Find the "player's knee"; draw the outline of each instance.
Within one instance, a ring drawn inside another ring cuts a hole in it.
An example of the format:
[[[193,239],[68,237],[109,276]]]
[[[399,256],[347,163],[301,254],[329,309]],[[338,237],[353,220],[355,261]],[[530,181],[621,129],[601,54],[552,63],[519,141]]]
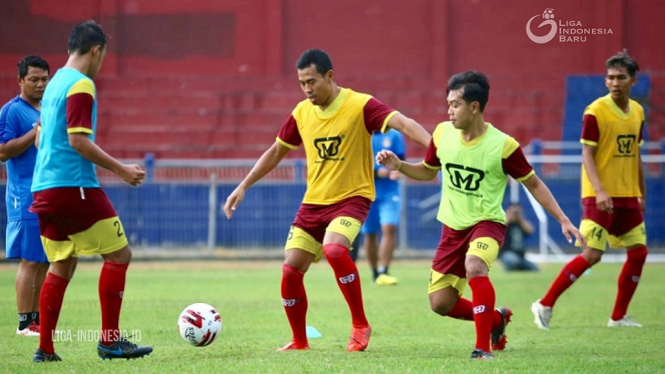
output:
[[[449,300],[445,298],[439,298],[430,298],[430,307],[433,312],[441,316],[445,316],[451,311],[455,304],[456,300]]]
[[[384,236],[387,235],[393,236],[397,234],[397,227],[394,225],[383,225],[382,228],[382,232]]]
[[[345,256],[349,256],[348,250],[345,246],[335,243],[328,243],[323,246],[323,253],[327,259],[334,258],[332,259],[341,258]]]
[[[129,247],[130,246],[125,246],[119,250],[108,254],[102,255],[105,261],[109,261],[111,262],[129,264],[132,258],[132,252]]]
[[[20,265],[22,269],[31,273],[33,273],[37,272],[40,268],[41,263],[40,263],[33,261],[22,259],[21,260]]]
[[[469,279],[476,277],[483,276],[487,276],[489,270],[487,265],[481,258],[471,255],[465,259],[466,278]]]
[[[629,262],[643,264],[646,260],[647,254],[648,256],[648,251],[646,247],[642,245],[632,248],[630,248],[627,252],[627,257]]]
[[[302,279],[303,277],[303,272],[298,269],[297,268],[286,263],[284,263],[282,267],[283,279],[288,280]]]
[[[602,256],[604,252],[602,251],[590,248],[585,248],[582,254],[582,257],[592,266],[600,262],[602,258]]]

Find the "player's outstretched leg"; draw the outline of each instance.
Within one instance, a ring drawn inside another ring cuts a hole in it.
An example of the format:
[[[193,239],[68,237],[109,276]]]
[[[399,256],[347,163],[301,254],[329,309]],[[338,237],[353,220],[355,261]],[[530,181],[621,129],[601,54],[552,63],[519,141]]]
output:
[[[286,345],[277,351],[302,350],[310,349],[307,338],[306,331],[306,315],[308,307],[308,303],[306,291],[304,285],[304,273],[292,266],[287,264],[283,264],[282,271],[281,293],[283,306],[292,331],[292,340]]]
[[[345,246],[335,243],[330,243],[323,246],[323,252],[335,275],[339,287],[343,294],[351,312],[353,330],[347,348],[348,351],[363,351],[367,348],[371,334],[371,330],[365,314],[363,303],[362,293],[359,274],[356,266],[349,256],[348,250]]]
[[[634,321],[626,316],[627,309],[637,288],[648,252],[647,248],[642,245],[638,245],[631,248],[627,251],[627,259],[623,266],[617,282],[618,290],[612,314],[608,322],[608,327],[642,327],[642,325]]]

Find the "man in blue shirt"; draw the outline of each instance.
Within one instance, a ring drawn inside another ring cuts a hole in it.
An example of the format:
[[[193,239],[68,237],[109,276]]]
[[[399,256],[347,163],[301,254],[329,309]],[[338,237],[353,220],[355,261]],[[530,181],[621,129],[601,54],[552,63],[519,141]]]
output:
[[[41,243],[39,223],[37,215],[28,211],[33,199],[30,189],[32,182],[37,150],[34,144],[36,133],[35,128],[40,116],[41,100],[49,78],[49,64],[39,56],[30,55],[22,59],[18,64],[18,83],[20,87],[20,94],[5,104],[0,111],[0,160],[6,163],[7,178],[6,195],[7,224],[6,231],[6,258],[20,260],[15,283],[19,324],[17,330],[17,335],[30,336],[39,336],[39,295],[48,267],[48,262]]]
[[[392,171],[379,163],[374,165],[374,176],[376,192],[376,198],[372,205],[367,218],[360,231],[364,236],[364,244],[367,258],[373,272],[373,279],[377,285],[394,285],[398,284],[398,279],[388,274],[388,270],[396,244],[401,202],[399,187],[399,171]],[[372,145],[375,157],[379,151],[386,149],[393,152],[401,159],[405,158],[406,150],[404,138],[400,132],[391,130],[384,134],[376,132],[372,137]],[[379,242],[379,234],[381,234],[381,239]]]

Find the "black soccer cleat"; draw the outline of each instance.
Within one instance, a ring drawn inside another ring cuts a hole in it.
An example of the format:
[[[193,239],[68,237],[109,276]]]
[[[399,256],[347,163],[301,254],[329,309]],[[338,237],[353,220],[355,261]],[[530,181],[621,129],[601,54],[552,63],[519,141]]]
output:
[[[495,358],[493,354],[489,352],[484,352],[483,350],[479,349],[474,349],[472,353],[471,354],[470,358],[473,359],[482,360],[491,359]]]
[[[35,362],[39,363],[44,362],[55,362],[62,361],[62,360],[56,353],[50,354],[45,353],[42,349],[37,349],[33,357],[32,361]]]
[[[100,341],[97,348],[99,357],[103,359],[103,360],[108,359],[120,358],[131,359],[142,357],[148,355],[153,351],[152,347],[146,346],[140,346],[133,343],[124,338],[122,338],[110,345],[105,345]]]

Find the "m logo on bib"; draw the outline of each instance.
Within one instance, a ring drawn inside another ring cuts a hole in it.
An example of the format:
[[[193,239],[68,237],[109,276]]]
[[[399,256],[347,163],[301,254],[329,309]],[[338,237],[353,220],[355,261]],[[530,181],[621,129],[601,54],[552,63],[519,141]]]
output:
[[[450,163],[446,163],[445,168],[450,176],[450,181],[454,187],[467,191],[477,191],[480,187],[480,182],[485,178],[485,172],[481,170],[470,167],[466,167],[462,165]]]
[[[334,136],[332,137],[322,138],[318,138],[314,140],[314,145],[318,152],[319,157],[324,160],[333,157],[337,156],[339,153],[339,148],[343,139],[339,136]]]
[[[634,143],[636,139],[636,135],[618,135],[616,140],[618,148],[618,152],[623,155],[628,155],[632,154],[633,143]]]

